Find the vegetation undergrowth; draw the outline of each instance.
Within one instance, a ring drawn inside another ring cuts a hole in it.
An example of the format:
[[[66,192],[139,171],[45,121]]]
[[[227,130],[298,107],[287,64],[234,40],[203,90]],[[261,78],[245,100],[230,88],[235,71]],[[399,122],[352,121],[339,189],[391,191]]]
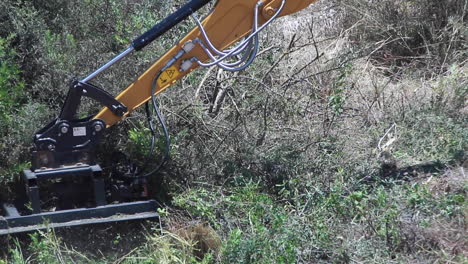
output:
[[[407,1],[334,0],[319,2],[302,12],[278,21],[263,34],[260,55],[251,67],[239,73],[231,73],[215,68],[194,72],[158,97],[170,130],[172,142],[170,160],[150,182],[151,191],[165,206],[159,210],[161,222],[142,222],[47,230],[11,236],[0,237],[0,263],[337,263],[466,263],[468,248],[466,232],[467,207],[468,91],[466,1],[411,0]],[[8,0],[0,3],[0,190],[3,200],[11,194],[8,188],[20,170],[29,166],[29,147],[33,133],[55,117],[66,94],[68,81],[74,76],[84,76],[127,47],[131,40],[168,14],[181,2],[146,1],[50,1]],[[111,129],[98,154],[106,173],[116,167],[115,158],[144,163],[150,140],[143,110],[138,110]],[[145,50],[123,61],[114,69],[94,81],[113,94],[120,92],[193,26],[193,20],[184,23]],[[83,117],[93,113],[100,107],[87,100],[81,107]],[[160,153],[150,159],[151,164],[159,163]],[[159,152],[163,150],[162,138],[155,143]]]

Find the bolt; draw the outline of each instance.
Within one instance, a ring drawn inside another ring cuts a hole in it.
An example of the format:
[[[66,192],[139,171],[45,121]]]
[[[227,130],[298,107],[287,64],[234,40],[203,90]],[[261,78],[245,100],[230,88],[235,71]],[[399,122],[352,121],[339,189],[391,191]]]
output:
[[[60,129],[61,133],[64,134],[68,133],[69,130],[67,126],[62,126]]]
[[[96,124],[94,127],[94,129],[96,132],[100,132],[103,128],[104,127],[100,124]]]
[[[49,144],[48,147],[49,151],[54,151],[55,150],[55,146],[53,144]]]
[[[265,11],[266,11],[266,13],[269,17],[273,17],[271,16],[275,15],[276,11],[276,9],[271,7],[267,7]]]

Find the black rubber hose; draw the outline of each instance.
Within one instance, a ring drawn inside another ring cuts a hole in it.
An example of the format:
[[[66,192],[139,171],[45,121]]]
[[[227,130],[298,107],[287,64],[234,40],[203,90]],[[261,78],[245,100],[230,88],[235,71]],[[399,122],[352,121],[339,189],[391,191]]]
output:
[[[161,113],[158,104],[155,94],[157,85],[157,81],[161,75],[162,73],[163,72],[159,72],[159,74],[154,78],[152,83],[151,98],[153,109],[162,128],[165,138],[165,149],[164,154],[158,166],[156,167],[151,171],[142,176],[142,177],[146,178],[146,177],[150,176],[160,170],[161,168],[167,160],[169,156],[170,150],[170,138],[169,134],[164,118]],[[153,129],[152,134],[152,136],[155,137],[155,134]],[[154,148],[154,144],[151,151],[152,154]],[[150,131],[152,129],[151,125],[150,127]]]
[[[157,100],[155,96],[156,89],[157,85],[157,81],[163,72],[159,72],[155,77],[152,82],[151,97],[151,101],[153,109],[162,128],[165,138],[165,149],[164,154],[160,162],[157,167],[146,173],[144,173],[146,167],[147,167],[150,160],[153,155],[155,147],[157,133],[155,131],[153,121],[152,114],[149,107],[149,101],[145,105],[145,111],[146,113],[148,126],[150,130],[151,136],[150,150],[146,156],[145,162],[141,168],[142,168],[141,172],[134,171],[133,174],[132,179],[136,180],[141,179],[145,179],[160,170],[169,157],[170,149],[170,138],[168,130],[165,121],[159,108]]]

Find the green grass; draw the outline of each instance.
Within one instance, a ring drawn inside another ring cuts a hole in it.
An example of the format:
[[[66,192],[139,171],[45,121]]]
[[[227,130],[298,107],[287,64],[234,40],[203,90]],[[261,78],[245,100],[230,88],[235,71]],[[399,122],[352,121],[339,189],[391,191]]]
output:
[[[467,77],[463,19],[455,1],[442,10],[429,0],[398,2],[386,0],[377,6],[366,0],[338,1],[336,7],[322,6],[276,24],[264,38],[262,49],[272,49],[258,58],[251,68],[236,75],[216,70],[193,73],[159,97],[161,106],[171,131],[171,158],[150,185],[166,206],[160,210],[162,222],[125,224],[40,232],[0,238],[0,263],[198,263],[466,263],[463,248],[467,240],[458,236],[465,230],[467,209],[466,165],[468,141],[466,109]],[[0,134],[0,163],[1,195],[9,194],[8,187],[21,169],[28,167],[31,136],[57,114],[67,89],[67,80],[74,75],[84,76],[127,47],[131,40],[170,12],[175,5],[161,5],[160,1],[121,2],[117,1],[34,1],[21,3],[9,0],[0,2],[0,39]],[[193,22],[187,22],[141,52],[123,61],[96,81],[109,92],[116,94],[121,91],[191,27]],[[103,160],[115,151],[126,152],[133,160],[143,161],[150,141],[143,111],[137,111],[113,129],[100,152]],[[223,85],[228,90],[217,114],[208,113],[217,95],[214,91]],[[389,174],[383,171],[383,151],[396,161]],[[81,115],[88,115],[101,107],[84,101]],[[292,30],[302,32],[293,39],[280,40]],[[155,160],[163,148],[163,140],[158,138]],[[448,19],[445,23],[431,23],[433,16]],[[333,10],[338,13],[331,19],[321,10]],[[315,44],[322,57],[313,61]],[[74,238],[81,233],[86,241]]]

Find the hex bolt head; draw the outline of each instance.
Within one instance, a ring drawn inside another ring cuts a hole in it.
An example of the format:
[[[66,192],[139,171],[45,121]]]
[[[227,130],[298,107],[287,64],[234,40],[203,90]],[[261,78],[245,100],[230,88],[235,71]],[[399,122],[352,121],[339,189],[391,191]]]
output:
[[[60,128],[60,132],[63,134],[64,134],[68,133],[69,129],[67,126],[63,126]]]
[[[102,131],[103,127],[102,124],[97,123],[99,124],[95,124],[94,129],[97,133],[98,132]]]
[[[275,14],[275,10],[272,8],[268,8],[267,11],[268,15],[273,16]]]

